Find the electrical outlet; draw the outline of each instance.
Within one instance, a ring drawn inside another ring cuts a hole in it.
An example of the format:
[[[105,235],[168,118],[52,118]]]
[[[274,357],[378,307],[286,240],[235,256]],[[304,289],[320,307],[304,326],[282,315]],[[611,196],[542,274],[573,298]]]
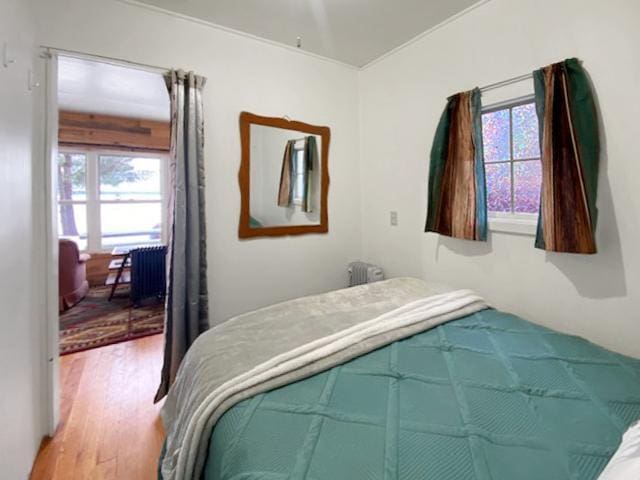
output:
[[[397,226],[398,224],[398,215],[397,211],[391,211],[390,214],[390,225],[393,226]]]

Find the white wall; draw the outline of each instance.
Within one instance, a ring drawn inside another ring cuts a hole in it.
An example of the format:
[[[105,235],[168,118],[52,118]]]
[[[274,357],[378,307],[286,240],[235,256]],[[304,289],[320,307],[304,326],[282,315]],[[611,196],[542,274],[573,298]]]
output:
[[[40,4],[40,44],[120,58],[158,66],[191,69],[209,78],[204,92],[208,249],[210,296],[213,323],[221,322],[238,313],[286,299],[346,286],[346,263],[356,258],[360,251],[360,227],[354,220],[360,217],[358,182],[358,114],[357,71],[349,67],[161,13],[111,0],[48,0]],[[329,234],[239,241],[237,236],[240,200],[237,176],[240,159],[238,114],[244,110],[268,116],[288,116],[308,123],[330,126],[332,134],[329,168],[331,183],[329,194]]]
[[[33,109],[35,92],[30,92],[27,87],[27,70],[33,67],[33,24],[28,1],[20,0],[3,0],[0,4],[0,47],[7,41],[10,55],[16,62],[5,69],[0,63],[0,170],[0,217],[3,223],[0,233],[0,251],[4,252],[0,264],[0,306],[0,378],[3,384],[0,398],[0,477],[10,479],[26,479],[45,430],[42,409],[44,370],[44,335],[40,311],[42,294],[33,276],[34,230],[32,199],[32,175]]]
[[[38,43],[160,66],[192,69],[210,79],[205,90],[209,271],[213,323],[221,322],[238,313],[281,300],[344,286],[346,262],[361,256],[384,266],[389,276],[412,275],[479,290],[497,306],[558,329],[580,334],[620,351],[640,356],[640,249],[640,200],[636,186],[640,168],[636,126],[640,113],[639,84],[640,5],[635,0],[554,2],[493,0],[359,73],[348,67],[174,17],[112,0],[51,0],[38,2]],[[449,94],[523,73],[569,56],[581,57],[597,88],[604,127],[604,155],[600,181],[598,241],[601,253],[590,257],[548,254],[533,249],[533,238],[493,233],[488,244],[464,242],[423,233],[429,149],[438,117]],[[27,1],[5,0],[0,4],[0,41],[9,40],[20,63],[0,72],[0,211],[0,248],[7,253],[2,263],[0,365],[4,393],[0,397],[0,469],[6,478],[26,478],[44,428],[44,336],[36,270],[44,255],[32,242],[42,212],[33,212],[32,191],[38,205],[43,198],[31,167],[33,125],[31,108],[40,120],[44,112],[26,90],[26,68],[31,61],[33,31]],[[240,198],[237,180],[240,152],[238,114],[243,110],[274,116],[280,115],[331,127],[329,215],[330,234],[238,241],[237,230]],[[389,227],[389,210],[399,211],[399,227]],[[34,269],[26,264],[32,254]]]
[[[360,75],[363,230],[364,258],[382,264],[389,275],[413,275],[479,291],[497,306],[556,329],[578,334],[618,351],[640,357],[640,196],[638,190],[640,171],[640,151],[638,123],[640,116],[640,56],[640,1],[565,0],[561,1],[518,0],[493,0],[363,70]],[[428,157],[436,125],[448,95],[519,75],[571,56],[579,57],[592,78],[599,101],[603,127],[603,155],[600,173],[598,206],[600,213],[597,235],[599,254],[592,256],[545,253],[533,248],[533,237],[493,233],[488,243],[475,243],[423,233],[426,210]],[[399,227],[389,227],[389,210],[399,211]]]

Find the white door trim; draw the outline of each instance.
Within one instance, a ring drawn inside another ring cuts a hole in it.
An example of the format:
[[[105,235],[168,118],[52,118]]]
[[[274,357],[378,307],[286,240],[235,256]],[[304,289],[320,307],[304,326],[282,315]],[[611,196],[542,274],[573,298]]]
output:
[[[42,355],[46,363],[46,413],[45,418],[48,435],[53,436],[58,426],[60,419],[59,337],[58,256],[57,158],[58,152],[58,59],[60,55],[122,65],[131,68],[136,68],[162,74],[166,73],[167,69],[78,52],[58,49],[43,46],[43,56],[46,60],[44,107],[44,156],[42,166],[38,168],[38,174],[43,176],[41,183],[44,193],[43,205],[44,219],[38,223],[44,226],[44,233],[39,241],[44,251],[44,265],[41,272],[44,278],[45,299],[43,332],[46,339],[46,355]],[[163,172],[163,188],[167,188],[165,183],[168,170],[165,165]],[[166,235],[166,225],[163,225],[162,233]]]
[[[44,222],[45,266],[44,270],[46,282],[45,293],[46,298],[45,305],[46,358],[47,388],[47,427],[49,436],[53,436],[60,420],[59,337],[58,256],[57,207],[56,194],[57,177],[58,133],[58,55],[54,52],[47,52],[46,57],[45,125],[44,166]]]

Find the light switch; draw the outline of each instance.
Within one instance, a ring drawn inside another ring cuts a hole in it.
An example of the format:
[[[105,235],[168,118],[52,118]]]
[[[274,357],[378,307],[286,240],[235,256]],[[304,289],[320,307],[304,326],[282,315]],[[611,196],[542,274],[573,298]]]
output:
[[[391,211],[390,214],[390,225],[393,226],[397,226],[398,224],[398,216],[397,211]]]

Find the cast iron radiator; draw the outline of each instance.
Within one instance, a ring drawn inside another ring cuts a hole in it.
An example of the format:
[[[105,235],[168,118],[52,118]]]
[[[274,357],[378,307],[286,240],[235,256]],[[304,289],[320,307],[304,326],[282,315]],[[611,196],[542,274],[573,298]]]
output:
[[[134,306],[140,306],[141,300],[151,297],[160,298],[164,297],[166,285],[166,246],[153,246],[134,249],[130,251],[131,261],[131,300]]]

